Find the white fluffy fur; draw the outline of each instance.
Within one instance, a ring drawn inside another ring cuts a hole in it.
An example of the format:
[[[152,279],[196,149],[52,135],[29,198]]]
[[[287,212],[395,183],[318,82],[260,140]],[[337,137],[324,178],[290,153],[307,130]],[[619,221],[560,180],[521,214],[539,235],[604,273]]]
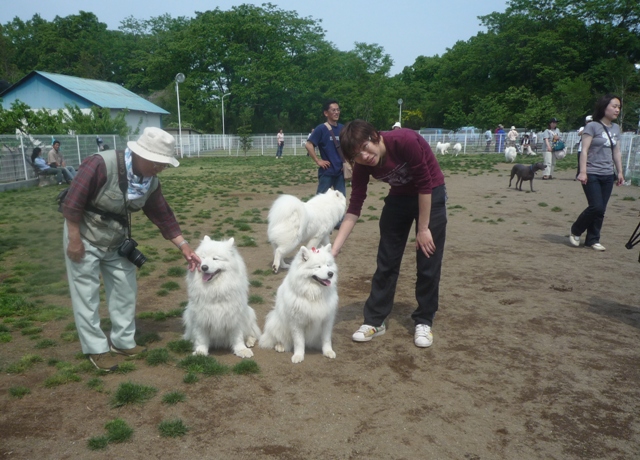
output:
[[[184,338],[193,342],[195,355],[208,355],[209,348],[231,348],[234,354],[243,358],[253,357],[253,352],[247,347],[252,347],[261,333],[258,326],[255,312],[248,304],[248,282],[245,263],[234,245],[234,238],[224,241],[213,241],[206,235],[195,252],[202,259],[201,271],[188,272],[186,276],[189,302],[183,314],[183,322],[185,326]]]
[[[517,152],[516,148],[512,146],[510,146],[505,148],[505,161],[513,162],[516,158]]]
[[[442,155],[446,154],[450,146],[450,143],[444,143],[438,142],[436,146],[436,155],[439,151]]]
[[[457,143],[453,146],[453,150],[455,151],[455,156],[457,156],[460,152],[462,150],[462,146],[461,143]]]
[[[530,145],[525,145],[527,146],[523,146],[523,154],[530,155],[535,155],[535,154],[532,149]]]
[[[282,195],[272,205],[268,215],[268,238],[274,249],[273,271],[277,273],[280,267],[288,268],[288,264],[284,263],[284,257],[292,254],[300,245],[304,244],[308,247],[314,247],[328,244],[330,234],[333,229],[344,216],[346,209],[346,200],[344,195],[338,191],[331,189],[323,194],[318,194],[305,203],[291,195]]]
[[[335,359],[336,355],[332,348],[331,337],[338,304],[337,282],[338,278],[338,270],[330,250],[330,244],[318,249],[301,247],[294,259],[287,275],[277,291],[275,308],[267,315],[263,333],[259,342],[260,348],[275,348],[277,352],[293,351],[292,362],[299,363],[304,360],[305,346],[321,349],[324,356]]]

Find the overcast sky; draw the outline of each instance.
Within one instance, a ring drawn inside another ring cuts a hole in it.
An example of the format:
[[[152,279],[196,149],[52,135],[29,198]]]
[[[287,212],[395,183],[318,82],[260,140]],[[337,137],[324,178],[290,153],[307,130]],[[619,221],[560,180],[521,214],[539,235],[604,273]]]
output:
[[[377,43],[391,56],[394,62],[391,74],[399,73],[405,66],[412,65],[417,57],[441,55],[459,40],[465,41],[483,30],[477,17],[496,11],[503,12],[506,8],[506,0],[454,0],[440,1],[418,0],[399,0],[384,2],[377,0],[345,0],[341,2],[329,2],[302,0],[274,0],[270,2],[284,10],[296,10],[299,16],[322,20],[322,26],[326,32],[325,38],[342,51],[352,50],[354,42]],[[223,10],[245,3],[260,5],[265,2],[221,0],[217,1],[193,0],[180,1],[158,0],[0,0],[0,23],[5,24],[16,16],[26,21],[37,13],[44,19],[50,21],[57,15],[63,17],[83,11],[92,12],[111,29],[117,29],[124,18],[130,16],[140,19],[147,19],[167,13],[174,17],[182,16],[193,17],[195,11],[207,11],[218,7]]]

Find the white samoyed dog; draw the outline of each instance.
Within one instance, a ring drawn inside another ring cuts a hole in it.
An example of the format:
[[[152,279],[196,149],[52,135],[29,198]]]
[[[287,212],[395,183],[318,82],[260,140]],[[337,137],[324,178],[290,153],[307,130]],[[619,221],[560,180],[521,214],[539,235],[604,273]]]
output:
[[[261,333],[258,326],[255,312],[248,304],[248,294],[249,286],[245,263],[235,246],[233,237],[226,241],[215,241],[206,236],[195,251],[201,260],[200,271],[188,272],[186,277],[188,293],[188,304],[183,314],[185,329],[184,339],[193,341],[195,355],[208,355],[209,347],[224,348],[230,347],[234,354],[242,358],[249,358],[253,356],[252,347]]]
[[[331,336],[338,304],[337,282],[338,270],[331,252],[331,244],[318,249],[302,247],[294,258],[289,271],[277,291],[275,308],[267,315],[263,333],[259,342],[260,348],[275,348],[277,352],[293,351],[292,362],[299,363],[304,360],[305,346],[321,349],[324,356],[333,359],[336,355],[332,348]]]
[[[323,246],[329,243],[329,236],[331,232],[344,216],[346,211],[346,197],[339,191],[330,189],[326,192],[315,196],[305,203],[291,195],[282,195],[272,205],[268,215],[268,238],[274,250],[273,270],[276,274],[280,267],[285,268],[290,266],[284,262],[284,257],[293,254],[298,247],[303,244],[309,247]]]
[[[453,146],[453,150],[455,151],[455,156],[457,156],[460,152],[462,150],[462,146],[461,143],[457,143]]]
[[[510,146],[505,148],[505,161],[511,162],[515,161],[517,153],[516,147]]]
[[[438,142],[436,146],[436,155],[439,151],[442,155],[446,154],[450,146],[450,143],[444,143]]]

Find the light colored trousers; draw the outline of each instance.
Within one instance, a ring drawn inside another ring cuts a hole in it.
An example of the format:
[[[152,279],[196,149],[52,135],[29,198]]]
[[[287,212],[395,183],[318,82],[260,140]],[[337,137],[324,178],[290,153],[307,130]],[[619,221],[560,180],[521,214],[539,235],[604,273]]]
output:
[[[543,153],[543,161],[546,167],[544,171],[544,176],[552,176],[554,171],[554,168],[556,163],[556,159],[555,154],[554,156],[552,152],[550,152],[545,149]]]
[[[65,221],[63,236],[63,245],[75,322],[82,348],[84,354],[101,354],[109,351],[109,345],[106,337],[100,326],[99,308],[100,304],[100,274],[104,282],[109,315],[112,323],[110,337],[112,343],[116,348],[130,349],[135,347],[135,310],[137,294],[136,266],[121,255],[117,251],[105,252],[93,246],[83,238],[85,256],[79,264],[70,260],[67,255],[68,239],[68,229]]]

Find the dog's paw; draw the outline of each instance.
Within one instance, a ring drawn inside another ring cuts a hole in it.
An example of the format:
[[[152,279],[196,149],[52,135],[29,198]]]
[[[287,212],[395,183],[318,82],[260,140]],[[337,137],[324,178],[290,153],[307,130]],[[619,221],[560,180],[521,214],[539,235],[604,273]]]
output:
[[[335,359],[336,357],[336,353],[331,349],[327,350],[324,350],[323,352],[323,356],[324,356],[331,359]]]
[[[255,337],[251,336],[247,337],[247,338],[245,343],[248,348],[250,348],[254,346],[256,344],[257,340]]]
[[[291,359],[292,363],[296,364],[297,363],[301,363],[304,359],[304,355],[302,354],[294,354]]]
[[[250,358],[254,356],[253,351],[247,348],[243,348],[245,349],[235,350],[234,353],[235,355],[242,358]]]
[[[272,270],[274,274],[277,274],[278,273],[278,269],[279,269],[276,265],[272,265]]]
[[[196,355],[208,356],[208,347],[204,346],[197,346],[192,354],[195,356]]]
[[[285,351],[285,347],[281,343],[277,343],[274,348],[275,348],[276,351],[281,353]]]

